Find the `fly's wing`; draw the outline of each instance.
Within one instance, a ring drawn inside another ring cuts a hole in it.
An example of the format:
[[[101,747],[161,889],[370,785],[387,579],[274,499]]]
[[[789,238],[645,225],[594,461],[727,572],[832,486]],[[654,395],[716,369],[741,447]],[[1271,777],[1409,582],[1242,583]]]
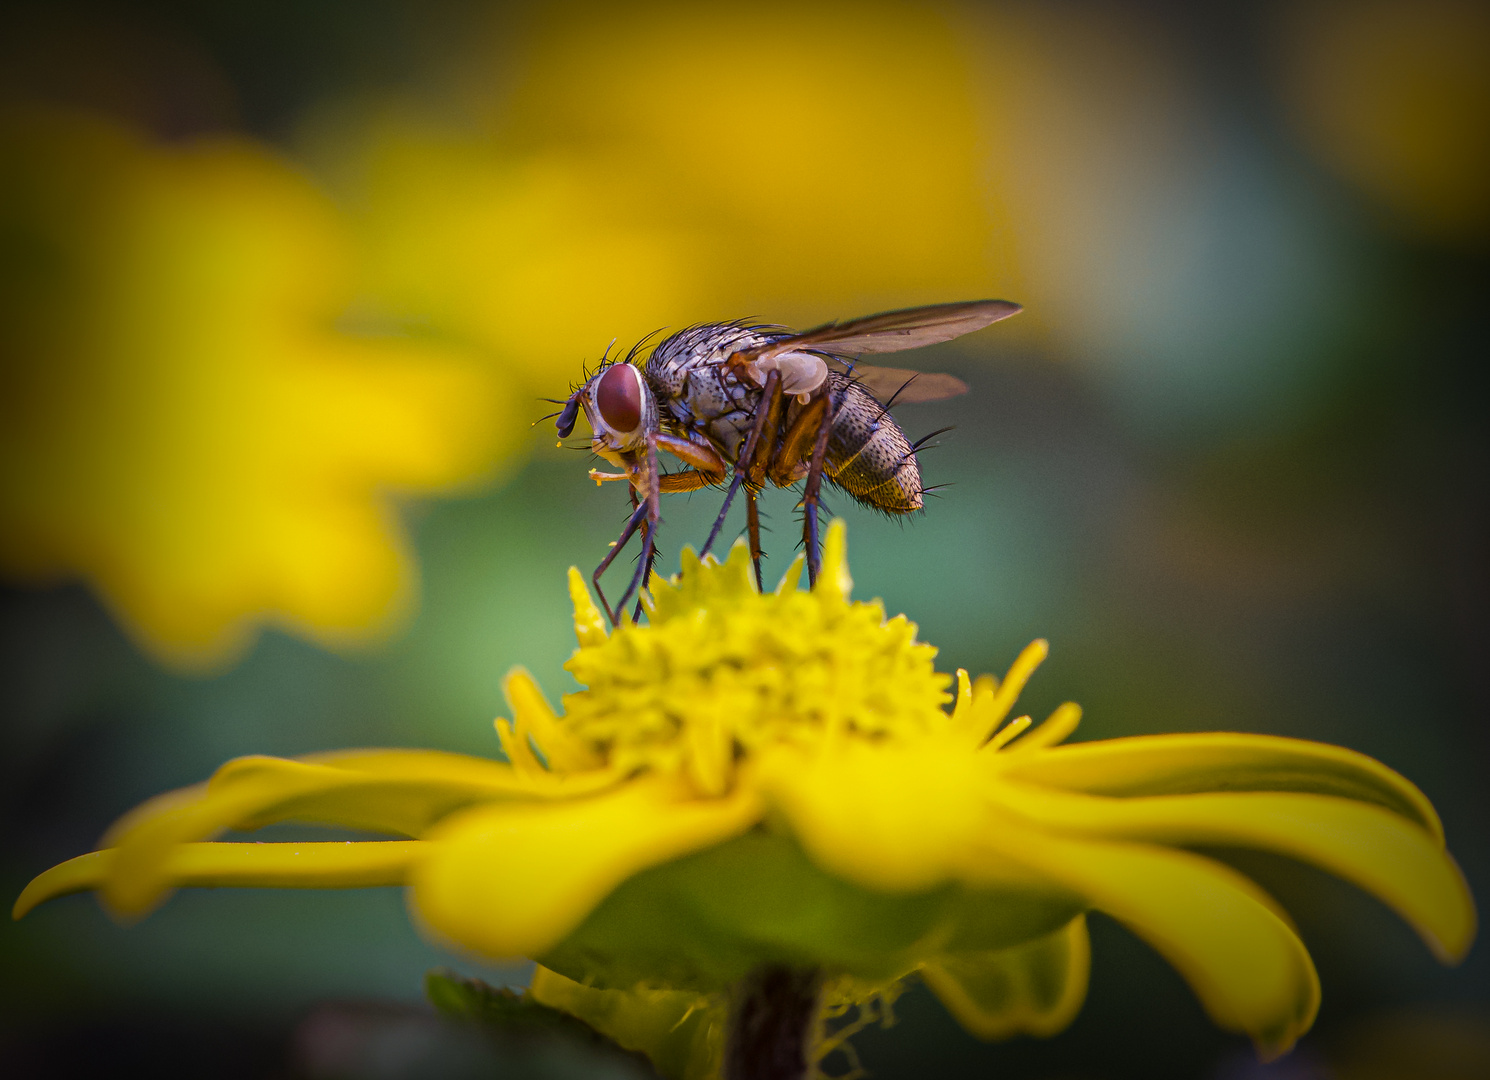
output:
[[[967,392],[969,388],[963,380],[947,373],[925,373],[893,368],[865,365],[855,365],[847,370],[854,379],[882,403],[906,404],[944,400]]]
[[[841,355],[857,355],[896,352],[948,341],[980,329],[1023,310],[1018,304],[1000,299],[943,304],[885,312],[841,323],[831,323],[797,334],[779,338],[767,344],[736,353],[729,359],[732,364],[743,365],[799,350]]]
[[[896,352],[948,341],[978,330],[1021,311],[1021,305],[1001,300],[985,300],[934,305],[886,312],[840,323],[830,323],[774,343],[769,348],[777,350],[808,348],[840,354],[857,355]]]
[[[801,350],[835,356],[862,356],[866,353],[897,353],[956,339],[1025,310],[1007,299],[972,299],[955,304],[932,304],[927,307],[909,307],[822,326],[737,353],[729,361],[743,365]],[[854,377],[882,402],[892,398],[899,402],[934,401],[967,393],[967,383],[954,375],[924,374],[897,369],[853,366]]]
[[[842,323],[831,323],[732,355],[730,363],[743,365],[799,350],[839,356],[896,352],[948,341],[977,330],[1022,311],[1020,304],[1002,300],[982,300],[926,306],[880,313]],[[968,387],[958,378],[945,374],[920,374],[896,369],[856,366],[851,369],[858,381],[880,400],[907,403],[941,400],[967,391]]]

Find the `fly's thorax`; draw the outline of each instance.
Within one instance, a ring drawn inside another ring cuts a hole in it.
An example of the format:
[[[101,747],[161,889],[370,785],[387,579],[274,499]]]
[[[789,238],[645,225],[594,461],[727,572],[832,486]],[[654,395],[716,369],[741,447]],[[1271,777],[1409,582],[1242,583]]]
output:
[[[702,365],[718,366],[738,351],[759,347],[779,339],[785,335],[763,328],[752,328],[735,324],[706,324],[684,330],[667,338],[656,347],[646,365],[648,374],[658,386],[669,393],[680,394],[688,371]]]
[[[833,396],[834,411],[824,471],[833,482],[861,502],[889,513],[910,513],[923,509],[924,495],[915,448],[883,405],[849,376],[830,371],[829,383]]]
[[[761,390],[747,370],[728,366],[726,362],[734,353],[766,344],[779,338],[781,334],[729,324],[709,324],[682,331],[659,344],[646,364],[647,379],[655,389],[661,411],[677,425],[706,434],[728,461],[734,462],[760,402]]]

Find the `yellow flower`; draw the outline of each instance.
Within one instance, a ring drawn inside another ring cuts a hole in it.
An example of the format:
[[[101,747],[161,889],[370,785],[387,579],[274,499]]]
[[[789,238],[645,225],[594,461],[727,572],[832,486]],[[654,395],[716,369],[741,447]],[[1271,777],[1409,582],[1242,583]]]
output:
[[[1285,114],[1320,161],[1385,209],[1393,222],[1429,239],[1482,247],[1490,237],[1490,62],[1490,13],[1484,5],[1456,0],[1358,0],[1352,3],[1315,0],[1278,9]]]
[[[334,210],[297,171],[248,139],[224,138],[156,147],[104,121],[38,110],[0,115],[0,233],[7,276],[0,292],[0,345],[6,356],[0,387],[0,570],[11,579],[44,582],[77,576],[91,583],[138,642],[157,657],[190,669],[220,665],[248,647],[259,624],[270,621],[323,644],[350,644],[376,636],[409,605],[414,585],[411,559],[390,496],[442,491],[486,476],[526,424],[513,422],[486,366],[445,346],[401,337],[349,333],[336,327],[351,302],[346,247]]]
[[[556,714],[524,671],[507,678],[513,720],[496,722],[507,763],[406,749],[347,751],[292,761],[253,756],[228,763],[206,784],[157,797],[117,823],[104,848],[42,873],[17,900],[16,914],[61,893],[97,888],[115,913],[138,917],[177,885],[351,886],[406,883],[413,914],[439,941],[482,956],[538,959],[532,993],[647,1051],[669,1076],[713,1076],[723,1046],[727,989],[769,969],[819,972],[827,1006],[890,1000],[900,979],[917,972],[969,1031],[986,1038],[1053,1033],[1068,1024],[1084,999],[1089,959],[1085,912],[1105,911],[1150,943],[1183,974],[1216,1024],[1251,1035],[1265,1054],[1284,1051],[1312,1022],[1320,994],[1315,969],[1284,911],[1247,877],[1188,847],[1257,847],[1312,862],[1372,892],[1404,917],[1443,961],[1462,958],[1474,933],[1475,909],[1430,805],[1412,784],[1377,762],[1339,747],[1245,733],[1153,736],[1062,746],[1080,711],[1064,704],[1041,725],[1006,717],[1046,648],[1031,644],[1001,682],[957,672],[955,707],[912,623],[850,598],[843,525],[833,524],[817,590],[798,590],[796,566],[773,594],[756,593],[743,545],[723,565],[686,556],[679,578],[651,581],[649,624],[608,631],[577,571],[570,578],[579,648],[567,666],[585,686]],[[257,844],[203,842],[225,828],[249,829],[288,819],[374,829],[415,839],[357,843]]]

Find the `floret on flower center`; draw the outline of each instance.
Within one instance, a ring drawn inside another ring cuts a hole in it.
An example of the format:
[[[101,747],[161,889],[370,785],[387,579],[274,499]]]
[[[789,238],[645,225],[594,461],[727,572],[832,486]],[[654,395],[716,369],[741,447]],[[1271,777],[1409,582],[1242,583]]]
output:
[[[934,670],[935,647],[915,641],[917,626],[901,616],[888,620],[881,602],[851,602],[842,530],[829,531],[822,573],[814,591],[799,590],[800,559],[773,593],[760,594],[754,585],[748,551],[741,541],[723,564],[684,550],[681,573],[667,582],[654,575],[645,603],[650,623],[623,626],[605,635],[587,590],[576,575],[571,582],[582,646],[565,666],[586,689],[566,696],[559,726],[621,770],[645,769],[687,776],[703,793],[716,794],[728,788],[736,764],[763,746],[782,742],[816,747],[838,738],[884,740],[924,734],[945,723],[951,678]]]

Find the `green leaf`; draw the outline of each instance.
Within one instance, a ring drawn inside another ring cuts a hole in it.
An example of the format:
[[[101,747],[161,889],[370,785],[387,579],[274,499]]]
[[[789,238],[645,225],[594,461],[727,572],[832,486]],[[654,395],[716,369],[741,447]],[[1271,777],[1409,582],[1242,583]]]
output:
[[[479,979],[466,977],[448,969],[433,969],[425,975],[425,992],[428,999],[440,1014],[451,1020],[475,1025],[499,1038],[556,1040],[604,1050],[640,1069],[642,1076],[655,1077],[657,1073],[645,1055],[627,1050],[589,1024],[570,1014],[540,1003],[527,994],[492,986]]]

